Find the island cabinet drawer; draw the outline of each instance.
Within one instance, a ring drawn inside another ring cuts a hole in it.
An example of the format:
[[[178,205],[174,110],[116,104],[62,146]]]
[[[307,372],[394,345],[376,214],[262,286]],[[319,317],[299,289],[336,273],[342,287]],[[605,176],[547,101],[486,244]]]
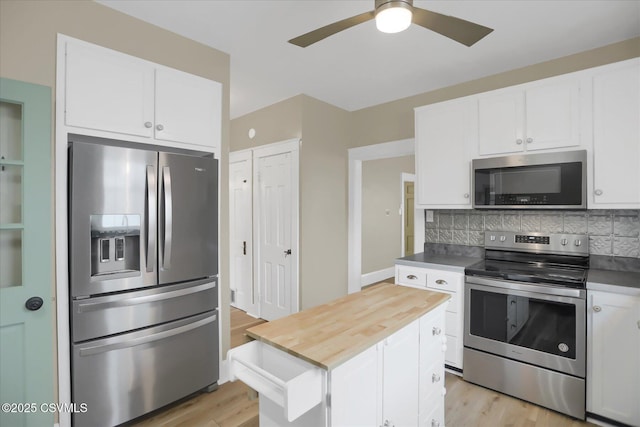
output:
[[[451,292],[459,292],[464,279],[464,275],[460,273],[448,272],[436,270],[429,270],[427,277],[427,287],[429,288]]]
[[[418,287],[425,288],[427,285],[427,270],[420,268],[413,267],[400,265],[396,265],[396,283],[399,284]]]
[[[231,381],[240,380],[283,409],[285,418],[290,422],[295,420],[322,402],[325,377],[325,371],[300,359],[259,341],[253,341],[228,351],[229,372]]]

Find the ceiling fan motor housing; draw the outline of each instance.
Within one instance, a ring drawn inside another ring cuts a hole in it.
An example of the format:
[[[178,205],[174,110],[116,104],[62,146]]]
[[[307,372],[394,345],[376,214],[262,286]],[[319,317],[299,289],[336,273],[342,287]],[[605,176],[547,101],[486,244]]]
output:
[[[375,13],[376,15],[382,11],[389,8],[400,7],[408,9],[411,11],[413,10],[413,0],[375,0]]]

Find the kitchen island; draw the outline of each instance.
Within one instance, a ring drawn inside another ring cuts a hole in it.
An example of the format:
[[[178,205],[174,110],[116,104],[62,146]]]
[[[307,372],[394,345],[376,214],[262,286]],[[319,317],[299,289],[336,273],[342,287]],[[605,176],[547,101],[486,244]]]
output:
[[[450,295],[384,283],[289,316],[251,328],[247,332],[255,341],[228,351],[231,381],[239,379],[260,393],[260,425],[320,426],[387,425],[444,425],[444,354],[446,339],[444,333],[444,308]]]

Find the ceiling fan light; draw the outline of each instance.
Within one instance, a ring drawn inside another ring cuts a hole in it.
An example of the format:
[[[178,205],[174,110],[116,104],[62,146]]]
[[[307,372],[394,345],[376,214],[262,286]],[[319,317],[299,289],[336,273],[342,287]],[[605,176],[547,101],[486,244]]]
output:
[[[379,31],[386,33],[395,33],[403,31],[410,26],[412,19],[412,11],[401,2],[402,3],[388,3],[389,6],[382,9],[378,9],[375,16],[376,26]]]

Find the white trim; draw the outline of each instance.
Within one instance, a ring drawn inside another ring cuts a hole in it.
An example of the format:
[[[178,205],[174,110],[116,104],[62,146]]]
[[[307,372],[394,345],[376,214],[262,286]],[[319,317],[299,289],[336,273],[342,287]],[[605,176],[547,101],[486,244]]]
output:
[[[55,214],[55,229],[56,301],[58,372],[58,402],[62,404],[71,404],[70,334],[69,315],[68,271],[67,188],[67,129],[64,123],[65,91],[65,45],[68,38],[58,33],[57,40],[56,71],[56,94],[55,117],[56,129],[54,145],[55,149],[55,194],[54,198]],[[71,427],[71,414],[67,412],[59,412],[59,427]]]
[[[348,204],[348,293],[360,292],[362,276],[362,224],[362,161],[406,156],[415,154],[415,148],[414,139],[401,140],[355,148],[348,150],[348,161],[349,165],[348,176],[348,183],[349,187],[348,194],[349,199]]]
[[[221,385],[225,383],[230,381],[229,368],[229,366],[228,359],[224,358],[226,359],[220,361],[219,370],[219,376],[218,385]]]
[[[406,208],[404,203],[406,198],[405,191],[405,182],[411,182],[415,183],[416,174],[411,174],[403,172],[401,174],[401,187],[400,191],[401,195],[401,205],[400,209],[401,217],[401,257],[405,257],[405,222]],[[414,227],[414,233],[415,231],[415,225]]]
[[[300,243],[299,217],[300,213],[299,198],[299,151],[302,143],[301,139],[296,138],[253,148],[253,181],[254,189],[258,182],[257,176],[258,169],[256,159],[262,157],[281,154],[289,152],[292,156],[291,161],[292,168],[291,171],[292,235],[291,248],[295,260],[292,264],[292,270],[291,274],[292,284],[291,294],[292,312],[295,313],[299,311],[300,303],[299,281]],[[260,235],[259,222],[255,219],[259,217],[259,204],[257,199],[258,191],[253,191],[253,226],[254,246],[253,257],[254,255],[253,268],[254,272],[257,272],[259,268],[260,250],[260,245],[257,241]],[[261,315],[260,299],[261,300],[259,283],[257,283],[259,275],[253,273],[254,281],[254,288],[258,294],[258,311],[257,316]]]
[[[362,287],[391,278],[395,279],[395,267],[389,267],[384,269],[368,273],[362,274],[361,278],[361,282],[360,284]]]

